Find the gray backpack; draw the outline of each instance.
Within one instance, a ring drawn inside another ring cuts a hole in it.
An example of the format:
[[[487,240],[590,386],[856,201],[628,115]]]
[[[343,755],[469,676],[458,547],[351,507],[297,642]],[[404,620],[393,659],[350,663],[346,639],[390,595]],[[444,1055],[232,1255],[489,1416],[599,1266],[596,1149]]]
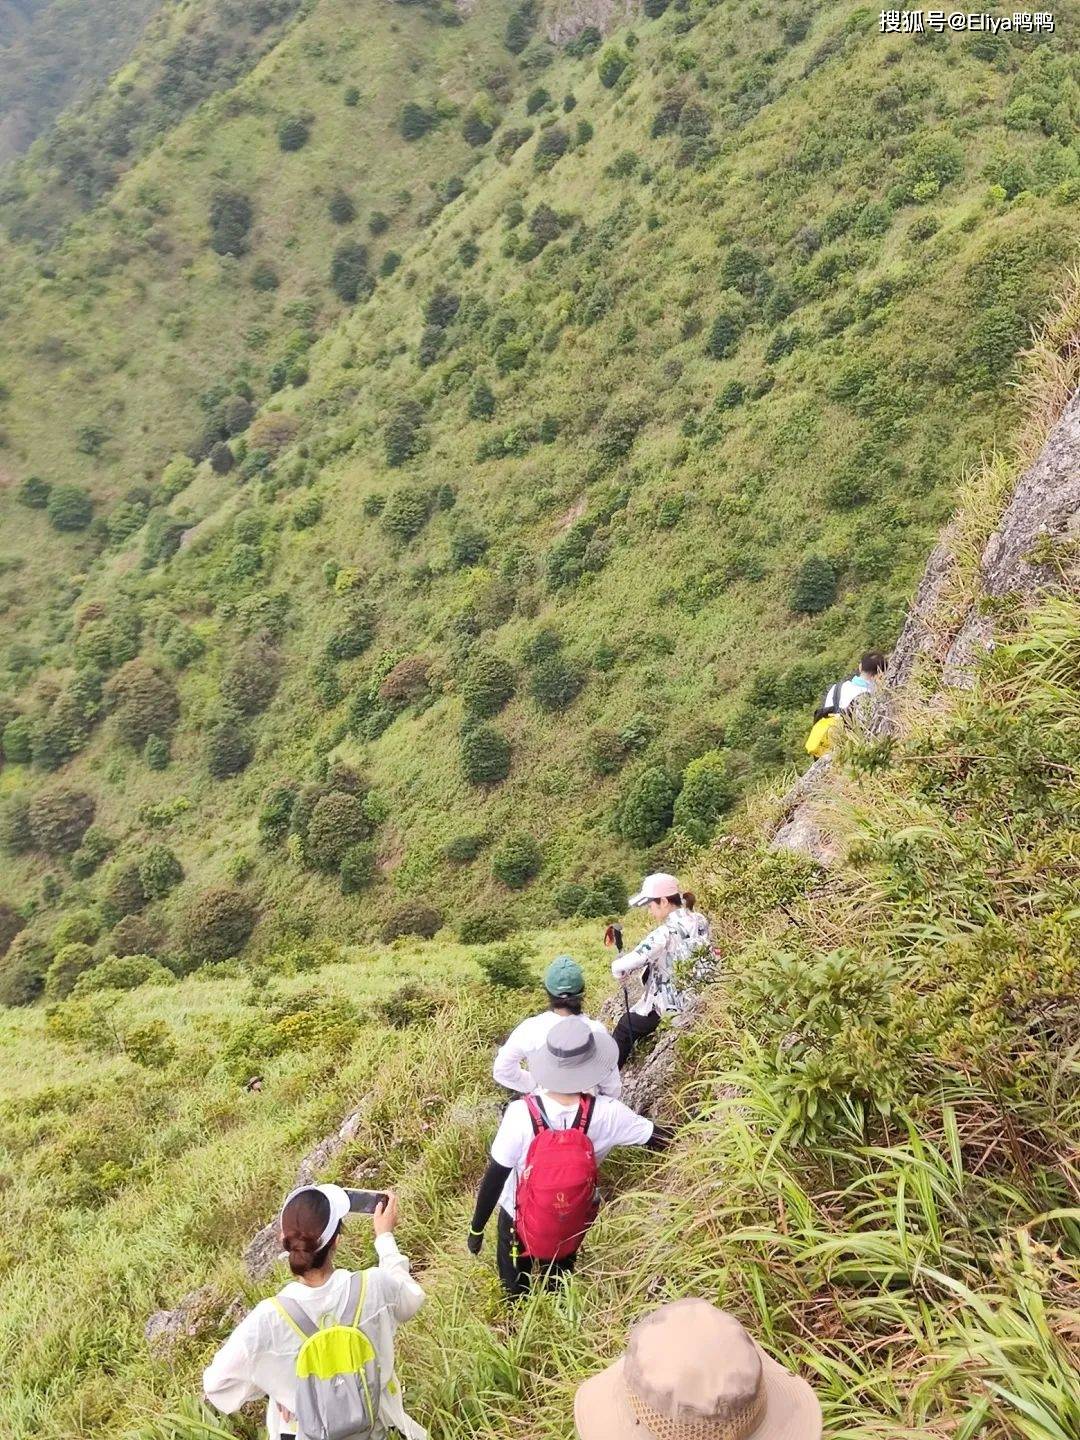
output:
[[[305,1440],[377,1440],[386,1433],[379,1417],[381,1379],[376,1350],[359,1324],[367,1289],[367,1274],[351,1273],[345,1306],[339,1319],[327,1314],[317,1326],[296,1301],[279,1294],[274,1303],[284,1318],[300,1334],[302,1342],[296,1361],[296,1418]]]

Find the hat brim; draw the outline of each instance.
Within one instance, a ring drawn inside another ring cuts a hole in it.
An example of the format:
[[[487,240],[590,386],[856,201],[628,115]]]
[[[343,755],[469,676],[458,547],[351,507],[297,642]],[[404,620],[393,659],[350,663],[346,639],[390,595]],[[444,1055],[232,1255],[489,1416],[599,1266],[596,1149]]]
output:
[[[618,1062],[618,1045],[610,1035],[593,1031],[595,1046],[593,1054],[576,1063],[560,1061],[545,1045],[527,1054],[526,1061],[530,1074],[538,1087],[558,1093],[571,1093],[590,1090],[606,1078]]]
[[[745,1440],[822,1440],[822,1420],[820,1403],[809,1384],[780,1365],[758,1347],[762,1360],[767,1410],[763,1422]],[[620,1359],[606,1370],[584,1382],[575,1395],[574,1416],[579,1440],[648,1440],[656,1434],[637,1419],[629,1405],[624,1379],[624,1358]]]
[[[640,892],[635,895],[630,897],[627,903],[629,908],[636,908],[646,904],[653,898],[644,892]]]

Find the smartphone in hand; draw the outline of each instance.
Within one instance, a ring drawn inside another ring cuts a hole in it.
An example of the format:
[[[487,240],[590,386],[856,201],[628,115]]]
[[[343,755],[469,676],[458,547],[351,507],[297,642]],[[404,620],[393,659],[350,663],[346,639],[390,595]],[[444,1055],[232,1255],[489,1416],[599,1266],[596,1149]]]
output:
[[[350,1200],[350,1209],[351,1213],[373,1214],[379,1206],[387,1204],[390,1199],[387,1193],[370,1190],[345,1188]]]

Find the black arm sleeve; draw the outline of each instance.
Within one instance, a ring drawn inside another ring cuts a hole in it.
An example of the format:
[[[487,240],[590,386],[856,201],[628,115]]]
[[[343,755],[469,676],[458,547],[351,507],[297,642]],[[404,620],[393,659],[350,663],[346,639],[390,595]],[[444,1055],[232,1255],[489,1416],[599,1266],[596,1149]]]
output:
[[[655,1151],[666,1150],[675,1138],[675,1127],[662,1125],[654,1122],[653,1134],[644,1148]]]
[[[482,1232],[496,1205],[505,1183],[511,1172],[510,1167],[501,1166],[491,1159],[479,1186],[475,1208],[470,1228],[476,1233]]]

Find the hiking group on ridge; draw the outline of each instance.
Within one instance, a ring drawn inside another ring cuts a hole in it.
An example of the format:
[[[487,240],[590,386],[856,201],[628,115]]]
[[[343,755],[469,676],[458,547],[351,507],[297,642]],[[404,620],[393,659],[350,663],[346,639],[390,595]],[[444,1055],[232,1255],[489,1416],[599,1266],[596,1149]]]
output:
[[[543,975],[548,1008],[516,1025],[494,1059],[493,1078],[515,1095],[504,1110],[477,1195],[467,1241],[469,1252],[479,1255],[490,1216],[497,1209],[496,1269],[508,1300],[522,1298],[538,1275],[551,1287],[573,1268],[582,1242],[599,1211],[598,1166],[613,1148],[627,1144],[662,1151],[674,1133],[621,1102],[621,1071],[636,1044],[687,1003],[682,967],[711,944],[710,925],[672,875],[653,874],[628,904],[648,907],[655,926],[635,948],[623,954],[619,931],[612,973],[623,988],[624,1012],[613,1033],[584,1013],[585,976],[570,956],[557,956]],[[336,1185],[308,1185],[289,1194],[280,1214],[281,1241],[295,1279],[278,1295],[258,1303],[225,1341],[203,1374],[206,1399],[226,1414],[265,1394],[267,1440],[426,1440],[427,1431],[407,1414],[395,1370],[394,1331],[419,1311],[425,1297],[394,1237],[399,1205],[391,1192],[376,1205],[373,1218],[378,1265],[358,1273],[335,1269],[337,1246],[356,1195]],[[821,1440],[821,1410],[810,1386],[766,1356],[737,1321],[705,1300],[689,1298],[662,1306],[633,1325],[625,1356],[580,1386],[573,1409],[579,1440]],[[643,996],[631,1008],[625,987],[640,971]]]

